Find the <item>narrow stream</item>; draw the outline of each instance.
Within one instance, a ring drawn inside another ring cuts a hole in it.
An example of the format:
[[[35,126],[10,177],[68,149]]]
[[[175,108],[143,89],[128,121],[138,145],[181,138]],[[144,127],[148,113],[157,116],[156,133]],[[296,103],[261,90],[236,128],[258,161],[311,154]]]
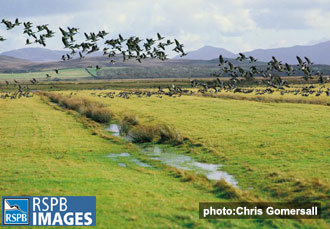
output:
[[[112,135],[115,136],[120,136],[120,131],[119,126],[115,124],[112,124],[107,128],[104,130],[111,132]]]
[[[210,180],[219,180],[224,179],[228,183],[235,187],[238,187],[238,183],[234,176],[227,173],[227,172],[218,170],[223,166],[220,164],[214,164],[204,163],[198,162],[189,156],[184,155],[176,153],[170,149],[163,149],[158,146],[150,146],[146,147],[141,147],[141,152],[149,156],[149,158],[154,160],[158,160],[165,164],[179,169],[186,170],[194,171],[198,174],[202,174],[206,176]],[[111,158],[116,161],[119,158],[126,158],[130,161],[133,162],[139,166],[146,167],[151,167],[151,165],[142,162],[128,153],[124,152],[119,154],[109,154],[107,157]],[[128,138],[120,135],[120,127],[116,124],[111,124],[106,130],[110,132],[114,136],[121,137],[128,140]],[[121,162],[117,165],[124,167],[127,165]]]
[[[107,155],[106,157],[112,158],[114,161],[118,161],[119,158],[128,158],[129,160],[129,161],[133,162],[139,166],[144,167],[152,167],[152,166],[143,162],[142,162],[136,158],[133,158],[129,153],[125,152],[123,153],[118,154],[112,153]],[[123,167],[126,167],[126,164],[120,162],[120,163],[117,164],[121,166]]]

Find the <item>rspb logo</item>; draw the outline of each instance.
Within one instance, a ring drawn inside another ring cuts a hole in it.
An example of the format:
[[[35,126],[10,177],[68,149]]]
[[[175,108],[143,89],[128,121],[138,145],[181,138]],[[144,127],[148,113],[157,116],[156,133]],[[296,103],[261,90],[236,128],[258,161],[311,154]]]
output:
[[[29,199],[25,198],[3,198],[3,212],[4,220],[3,225],[28,225],[29,223]]]
[[[47,226],[96,226],[96,196],[28,196],[24,197],[22,196],[16,197],[4,196],[2,199],[2,225],[5,226]]]

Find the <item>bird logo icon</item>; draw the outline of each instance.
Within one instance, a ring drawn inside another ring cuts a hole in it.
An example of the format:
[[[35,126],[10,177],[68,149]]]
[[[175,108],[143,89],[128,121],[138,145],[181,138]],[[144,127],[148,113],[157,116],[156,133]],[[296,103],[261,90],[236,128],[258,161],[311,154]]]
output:
[[[19,206],[20,205],[14,204],[16,205],[10,205],[6,199],[5,201],[5,211],[12,211],[17,210],[23,213],[27,213],[23,211],[22,211]]]

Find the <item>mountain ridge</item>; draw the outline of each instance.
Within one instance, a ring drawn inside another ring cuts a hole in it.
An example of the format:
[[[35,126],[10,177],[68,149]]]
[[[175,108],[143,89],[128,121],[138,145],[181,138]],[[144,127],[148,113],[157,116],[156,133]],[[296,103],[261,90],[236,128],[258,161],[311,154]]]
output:
[[[312,45],[297,45],[293,46],[276,48],[266,49],[256,49],[251,51],[241,52],[248,56],[250,55],[254,57],[260,61],[267,62],[271,60],[272,56],[275,56],[277,59],[290,64],[297,64],[296,56],[300,56],[302,57],[306,56],[312,60],[316,64],[323,64],[330,65],[330,41],[326,41]],[[200,60],[209,60],[218,58],[220,54],[227,58],[234,58],[238,56],[238,54],[233,53],[225,49],[220,48],[211,46],[203,46],[202,48],[195,50],[191,51],[187,51],[188,55],[182,58],[185,59],[197,59],[198,56]],[[205,54],[204,50],[209,50],[209,55]],[[216,57],[215,54],[217,49],[219,51]],[[178,55],[174,58],[177,59]],[[226,53],[229,52],[229,55]]]
[[[297,64],[296,55],[303,57],[307,56],[316,64],[325,64],[330,65],[330,41],[323,42],[312,45],[297,45],[288,47],[284,47],[267,49],[256,49],[251,51],[241,52],[246,55],[250,55],[261,61],[266,62],[270,61],[272,56],[275,56],[277,59],[290,64]],[[18,49],[0,53],[0,56],[8,56],[32,62],[50,62],[59,61],[63,55],[69,53],[69,51],[63,50],[54,50],[43,48],[24,48]],[[217,59],[221,53],[221,55],[226,58],[236,58],[238,55],[226,49],[207,45],[206,45],[198,49],[188,52],[187,56],[182,57],[178,56],[174,57],[175,60],[210,60]],[[102,53],[94,53],[88,56],[102,56]]]
[[[223,48],[213,47],[215,46],[213,46],[206,45],[194,51],[191,51],[186,54],[188,55],[183,57],[177,56],[176,56],[172,59],[182,59],[201,60],[211,60],[219,57],[220,54],[227,58],[233,58],[237,57],[237,54],[235,54]]]
[[[61,60],[62,55],[66,55],[66,54],[70,53],[70,51],[62,50],[50,50],[52,49],[33,47],[34,48],[29,47],[28,48],[24,48],[12,50],[0,53],[0,56],[8,56],[16,58],[23,59],[33,62],[50,62],[57,61]],[[102,54],[101,52],[97,52],[89,55],[90,56],[101,56]],[[79,58],[79,55],[78,55],[73,58]]]
[[[45,49],[47,48],[20,48],[22,49],[17,49],[4,52],[0,53],[1,56],[9,56],[34,62],[48,62],[56,60],[60,60],[61,56],[67,53],[68,53],[68,51]]]

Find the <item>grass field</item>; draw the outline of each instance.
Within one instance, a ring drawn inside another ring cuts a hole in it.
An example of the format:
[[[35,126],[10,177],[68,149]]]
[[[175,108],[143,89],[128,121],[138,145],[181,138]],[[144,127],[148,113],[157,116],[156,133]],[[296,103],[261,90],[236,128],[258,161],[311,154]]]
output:
[[[196,143],[200,143],[210,150],[210,155],[215,155],[217,159],[208,159],[207,153],[196,152],[196,157],[213,162],[223,163],[225,170],[237,178],[240,186],[244,189],[252,188],[254,193],[263,198],[276,201],[281,200],[295,201],[303,199],[318,200],[328,205],[330,190],[329,182],[330,162],[329,154],[330,150],[330,107],[318,105],[279,103],[267,103],[204,97],[184,96],[177,98],[164,97],[161,99],[156,97],[146,98],[131,97],[130,99],[116,99],[102,98],[90,96],[90,90],[76,94],[108,105],[110,110],[118,114],[129,113],[137,113],[141,122],[154,124],[164,123],[176,128],[181,133]]]
[[[54,70],[47,71],[43,71],[24,73],[0,73],[0,80],[14,80],[12,79],[21,80],[29,80],[33,78],[40,79],[46,79],[46,74],[48,74],[53,77],[51,78],[68,79],[72,79],[79,78],[90,77],[90,73],[89,75],[83,68],[74,68],[70,69],[61,69],[57,75]]]
[[[121,167],[117,162],[104,157],[110,153],[119,153],[128,152],[139,157],[138,150],[135,145],[118,139],[103,131],[104,127],[73,112],[65,110],[37,97],[16,100],[0,100],[0,147],[1,195],[97,195],[97,226],[101,228],[112,226],[116,228],[157,227],[179,227],[216,228],[223,227],[248,228],[327,228],[329,222],[325,220],[219,220],[206,221],[198,219],[198,203],[202,201],[235,201],[235,198],[225,199],[214,192],[212,182],[198,178],[183,179],[176,175],[183,173],[155,163],[153,168],[144,168],[128,162],[126,168]],[[310,104],[260,102],[196,96],[138,98],[134,96],[129,99],[95,97],[89,93],[99,91],[76,91],[74,97],[83,97],[93,101],[100,102],[113,112],[117,121],[125,114],[137,114],[140,124],[151,125],[166,124],[172,127],[190,141],[176,148],[177,152],[190,155],[198,161],[224,164],[223,169],[237,178],[239,188],[238,192],[250,199],[266,201],[321,201],[324,207],[323,217],[329,215],[330,130],[329,126],[330,114],[330,106]],[[62,94],[70,94],[69,90]]]
[[[42,102],[38,97],[27,101],[23,99],[18,101],[0,101],[2,110],[0,114],[1,158],[1,195],[97,195],[97,225],[104,228],[108,226],[116,227],[151,226],[164,225],[170,227],[177,226],[181,227],[186,224],[210,226],[206,221],[198,221],[197,216],[198,201],[202,200],[215,201],[216,199],[213,195],[196,189],[191,184],[183,183],[167,175],[162,171],[151,169],[145,169],[132,165],[124,169],[104,156],[110,153],[128,152],[131,150],[122,146],[92,135],[91,131],[85,128],[72,117],[63,112],[55,110]],[[224,224],[237,224],[229,221]]]
[[[32,98],[8,101],[4,100],[0,101],[0,130],[1,142],[0,146],[1,158],[0,162],[1,174],[1,195],[97,195],[97,226],[101,228],[172,227],[192,227],[211,228],[223,226],[239,227],[244,228],[274,226],[294,227],[299,224],[293,221],[245,220],[235,220],[207,221],[198,219],[198,201],[220,201],[212,193],[196,188],[193,183],[183,182],[169,175],[166,170],[151,169],[138,167],[129,163],[127,168],[122,168],[105,156],[110,153],[130,152],[134,154],[134,147],[104,139],[92,134],[92,130],[87,128],[80,121],[80,117],[53,108],[47,105],[37,97]]]

